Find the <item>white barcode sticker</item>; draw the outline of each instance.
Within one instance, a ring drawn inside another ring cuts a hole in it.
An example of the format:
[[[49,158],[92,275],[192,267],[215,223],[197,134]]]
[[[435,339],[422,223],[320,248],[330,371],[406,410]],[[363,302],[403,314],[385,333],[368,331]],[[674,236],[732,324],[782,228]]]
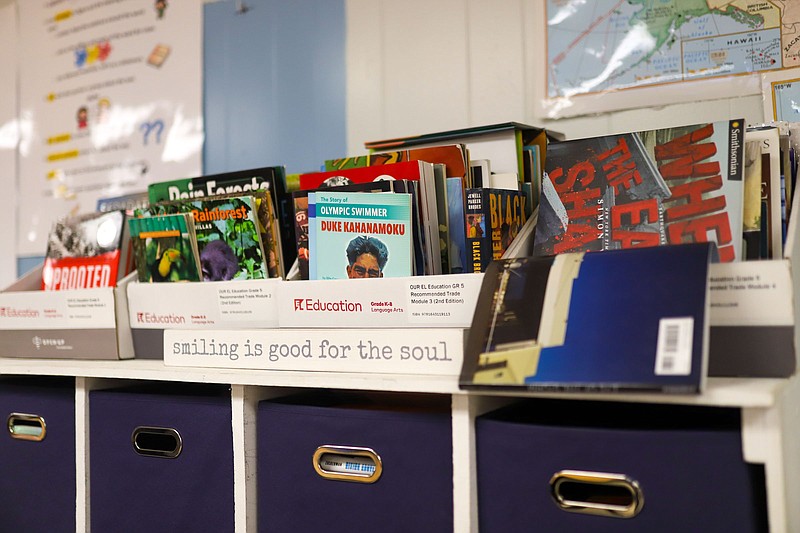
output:
[[[680,317],[678,318],[664,318],[660,320],[659,325],[655,370],[655,375],[689,375],[691,371],[693,330],[694,322],[692,317]]]

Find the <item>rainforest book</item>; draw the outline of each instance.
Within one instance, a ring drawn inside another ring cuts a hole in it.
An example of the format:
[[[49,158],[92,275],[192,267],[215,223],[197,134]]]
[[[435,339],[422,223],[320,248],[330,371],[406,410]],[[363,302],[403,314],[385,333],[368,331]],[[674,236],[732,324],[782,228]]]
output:
[[[294,261],[296,252],[293,242],[294,228],[291,195],[286,188],[285,170],[283,166],[273,166],[204,176],[178,179],[150,184],[148,188],[150,204],[167,201],[203,199],[214,196],[236,194],[244,195],[264,188],[269,191],[278,223],[281,245],[281,254],[284,264],[290,264]]]
[[[313,264],[310,269],[310,279],[331,279],[397,277],[412,275],[412,231],[411,196],[407,194],[350,192],[338,192],[329,190],[309,194],[309,224],[314,226],[309,232],[310,260]]]
[[[202,277],[196,238],[194,231],[194,220],[191,214],[179,213],[136,218],[130,218],[129,224],[139,282],[165,282],[200,281]]]
[[[534,255],[541,256],[566,252],[591,251],[710,241],[717,243],[721,261],[732,261],[741,257],[743,220],[744,160],[744,120],[734,120],[552,143],[548,147],[538,223],[535,236]]]
[[[463,388],[477,389],[613,391],[628,390],[682,393],[696,393],[702,391],[708,362],[709,308],[707,281],[709,263],[715,259],[715,245],[709,242],[609,251],[605,253],[565,253],[554,256],[507,259],[492,262],[485,272],[468,336],[460,382]]]
[[[243,196],[223,196],[157,205],[152,207],[155,212],[162,208],[165,212],[183,212],[192,214],[204,281],[217,281],[263,279],[269,277],[270,271],[262,242],[262,228],[265,224],[259,222],[258,212],[259,204],[253,194]],[[266,195],[268,191],[259,191],[255,194]],[[268,209],[265,199],[262,207]],[[264,212],[261,216],[268,217],[268,213]],[[273,271],[277,268],[273,262]]]
[[[230,250],[223,247],[221,243],[214,244],[205,256],[210,260],[213,249],[219,251],[227,260],[227,267],[222,267],[223,257],[218,257],[213,263],[208,264],[204,278],[207,281],[225,281],[229,279],[262,279],[266,277],[278,277],[283,275],[283,261],[281,251],[280,238],[270,204],[269,191],[262,189],[246,195],[231,194],[202,199],[163,202],[152,205],[144,212],[150,214],[189,213],[193,215],[198,242],[198,248],[202,254],[206,244],[213,240],[221,240],[229,244]],[[239,265],[238,273],[231,270],[232,256],[229,252],[233,252]],[[258,237],[257,241],[252,235],[251,221],[255,221]],[[228,211],[233,212],[232,216],[225,216]]]
[[[48,236],[48,243],[42,271],[42,290],[64,290],[109,287],[115,286],[118,280],[126,275],[127,258],[129,247],[127,243],[128,233],[125,229],[126,214],[122,209],[100,213],[91,213],[69,217],[58,221],[54,224]]]

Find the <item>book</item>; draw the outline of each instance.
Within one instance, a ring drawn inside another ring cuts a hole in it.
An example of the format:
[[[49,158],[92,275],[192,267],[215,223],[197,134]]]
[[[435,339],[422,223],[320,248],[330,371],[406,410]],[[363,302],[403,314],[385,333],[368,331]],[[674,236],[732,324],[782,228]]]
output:
[[[448,209],[448,223],[450,270],[451,274],[467,272],[466,221],[464,209],[465,207],[464,189],[462,181],[458,178],[446,178]]]
[[[524,176],[523,147],[536,144],[544,154],[549,140],[563,140],[563,134],[516,122],[506,122],[466,128],[366,142],[364,147],[373,151],[380,151],[427,147],[452,142],[463,143],[469,151],[470,160],[486,159],[491,161],[491,171],[501,173],[515,173],[530,183],[530,176]]]
[[[601,254],[578,252],[554,256],[505,259],[491,263],[485,272],[466,346],[460,384],[464,389],[500,388],[530,390],[628,390],[697,393],[703,389],[708,361],[709,307],[707,280],[709,264],[715,257],[715,246],[712,242],[609,251]]]
[[[136,218],[129,219],[129,226],[136,256],[137,273],[139,282],[168,282],[201,281],[202,275],[196,237],[194,231],[194,219],[190,213],[179,213]]]
[[[201,259],[206,245],[213,240],[220,240],[226,243],[227,247],[219,243],[213,245],[206,253],[209,259],[216,254],[216,259],[204,267],[206,281],[226,281],[232,279],[259,279],[281,277],[285,276],[281,243],[270,196],[271,192],[267,189],[260,189],[244,195],[235,193],[153,204],[140,213],[147,215],[158,214],[191,213],[194,217],[195,227]],[[257,235],[253,235],[253,220]],[[240,266],[234,269],[234,261]]]
[[[744,132],[742,120],[728,121],[567,141],[549,145],[533,254],[540,256],[569,252],[592,251],[711,241],[717,244],[721,261],[732,261],[741,257],[744,174]]]
[[[310,268],[311,279],[343,279],[411,276],[412,272],[412,250],[411,197],[405,194],[349,192],[337,192],[332,190],[309,193],[310,226],[315,228],[309,231],[310,259],[315,268]]]
[[[745,141],[744,158],[745,166],[743,212],[743,258],[749,260],[762,258],[761,235],[762,165],[761,145],[758,140]]]
[[[301,280],[309,280],[309,226],[308,203],[308,193],[325,189],[315,189],[313,190],[300,190],[292,192],[293,205],[295,224],[295,240],[297,247],[297,261]],[[402,180],[380,180],[382,181],[344,185],[334,187],[337,191],[358,192],[391,192],[396,190],[394,186]]]
[[[519,190],[484,188],[471,188],[466,190],[466,206],[465,210],[466,226],[466,243],[470,267],[469,272],[483,272],[491,261],[500,258],[514,239],[526,220],[525,213],[526,196]]]
[[[470,172],[468,164],[468,154],[464,144],[444,144],[422,148],[382,151],[359,156],[325,160],[325,171],[333,171],[391,164],[406,161],[422,160],[435,164],[440,163],[446,165],[446,177],[460,177],[466,185]]]
[[[301,190],[327,188],[336,186],[385,180],[406,180],[418,182],[417,195],[417,207],[420,217],[420,236],[423,247],[424,274],[441,274],[441,253],[439,245],[438,212],[436,197],[434,165],[428,162],[415,160],[388,164],[303,174],[299,176],[299,186]]]
[[[166,201],[197,199],[213,196],[229,194],[244,194],[262,189],[269,190],[274,212],[277,218],[281,245],[282,264],[290,264],[295,261],[296,253],[294,235],[294,226],[291,193],[287,190],[284,166],[272,166],[196,177],[184,178],[154,183],[148,185],[148,193],[151,204]]]
[[[89,213],[65,218],[55,222],[49,233],[47,248],[42,271],[41,290],[68,290],[107,287],[114,287],[117,281],[126,275],[127,254],[129,249],[127,243],[128,233],[125,229],[125,212],[120,209],[103,213]]]
[[[761,217],[762,231],[761,236],[762,258],[782,258],[782,225],[780,192],[781,188],[780,169],[780,136],[779,131],[775,126],[749,127],[745,134],[745,140],[760,141],[762,157],[761,165],[762,171],[762,202]]]

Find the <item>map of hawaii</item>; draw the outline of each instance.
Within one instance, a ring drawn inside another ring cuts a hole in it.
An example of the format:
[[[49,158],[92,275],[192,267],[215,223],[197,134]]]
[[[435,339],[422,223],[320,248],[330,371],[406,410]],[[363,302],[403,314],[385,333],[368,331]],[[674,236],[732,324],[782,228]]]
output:
[[[548,82],[548,97],[561,97],[655,84],[779,69],[800,64],[800,2],[794,0],[600,0],[581,4],[567,0],[547,0]]]

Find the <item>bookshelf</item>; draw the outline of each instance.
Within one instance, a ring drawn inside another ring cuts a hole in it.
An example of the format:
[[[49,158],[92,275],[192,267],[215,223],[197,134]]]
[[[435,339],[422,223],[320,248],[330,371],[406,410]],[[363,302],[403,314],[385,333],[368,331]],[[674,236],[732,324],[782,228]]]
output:
[[[800,497],[800,459],[794,451],[800,439],[800,417],[797,412],[800,398],[800,380],[796,377],[785,379],[711,378],[704,393],[697,395],[582,393],[510,393],[470,392],[459,390],[456,378],[422,376],[225,369],[173,368],[154,360],[99,361],[15,359],[0,359],[0,375],[65,376],[75,378],[76,426],[77,531],[87,531],[90,503],[88,496],[88,426],[89,412],[88,395],[91,390],[142,381],[185,382],[231,385],[232,426],[234,449],[235,524],[237,532],[256,532],[256,445],[255,422],[257,404],[261,400],[311,388],[434,394],[449,396],[451,401],[453,447],[454,531],[478,531],[474,418],[520,397],[588,401],[657,403],[740,408],[742,420],[742,443],[746,462],[765,465],[770,530],[774,532],[795,531],[800,527],[800,509],[789,504]]]

